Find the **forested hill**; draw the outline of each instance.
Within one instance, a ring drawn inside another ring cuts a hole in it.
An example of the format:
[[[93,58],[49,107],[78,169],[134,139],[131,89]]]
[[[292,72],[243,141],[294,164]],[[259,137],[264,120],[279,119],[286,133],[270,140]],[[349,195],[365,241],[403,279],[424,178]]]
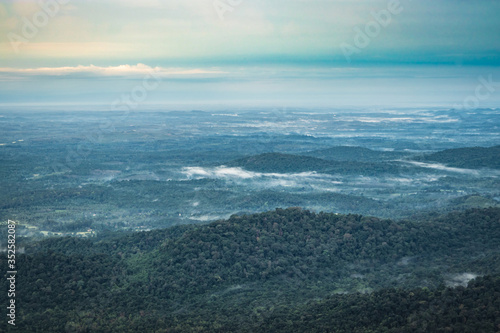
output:
[[[266,153],[255,155],[224,163],[224,165],[232,167],[240,167],[250,171],[272,173],[291,173],[308,172],[335,173],[355,175],[372,175],[384,173],[395,174],[420,172],[424,172],[428,171],[417,168],[395,162],[386,161],[378,162],[362,162],[351,160],[339,161],[329,160],[308,156],[297,155],[278,153]]]
[[[235,167],[241,167],[247,170],[259,172],[278,172],[282,173],[291,172],[321,171],[330,169],[333,166],[331,162],[317,158],[312,157],[278,153],[266,153],[243,158],[225,164],[228,166]]]
[[[324,308],[326,316],[334,305],[328,302],[315,308],[314,317],[302,317],[310,311],[302,307],[306,302],[332,295],[348,293],[336,299],[343,304],[355,304],[359,298],[366,307],[345,309],[353,320],[360,322],[360,333],[389,323],[395,332],[405,316],[415,312],[403,314],[396,303],[407,304],[396,289],[375,296],[381,298],[388,297],[396,319],[390,317],[385,324],[365,315],[375,306],[380,314],[388,314],[386,303],[375,303],[369,298],[364,299],[355,292],[369,293],[385,288],[428,288],[432,291],[444,284],[464,284],[470,277],[500,274],[500,209],[476,209],[417,222],[384,220],[372,217],[315,213],[297,208],[288,208],[259,214],[239,216],[199,226],[184,226],[161,230],[95,239],[58,238],[32,243],[20,239],[16,245],[25,247],[27,252],[18,255],[18,280],[19,330],[60,332],[73,331],[133,332],[140,329],[148,332],[251,331],[272,325],[266,321],[276,316],[296,323],[322,319],[317,317]],[[429,314],[434,305],[418,292],[417,302],[406,309]],[[482,303],[466,303],[468,311],[482,311]],[[476,321],[471,320],[469,330],[477,331]],[[7,279],[2,279],[1,288],[7,289]],[[0,302],[6,303],[6,293],[1,293]],[[491,326],[494,319],[479,319]],[[305,324],[300,330],[307,333],[309,324]],[[5,266],[5,258],[1,258],[0,263]]]
[[[451,149],[445,150],[431,154],[413,158],[415,160],[422,162],[436,162],[445,164],[449,166],[455,167],[475,169],[480,168],[485,168],[500,169],[500,145],[487,148],[483,147],[474,147]]]
[[[356,161],[369,162],[400,159],[411,154],[410,153],[387,151],[377,151],[366,148],[353,146],[337,146],[330,148],[312,151],[302,154],[303,155],[329,160],[338,161]]]

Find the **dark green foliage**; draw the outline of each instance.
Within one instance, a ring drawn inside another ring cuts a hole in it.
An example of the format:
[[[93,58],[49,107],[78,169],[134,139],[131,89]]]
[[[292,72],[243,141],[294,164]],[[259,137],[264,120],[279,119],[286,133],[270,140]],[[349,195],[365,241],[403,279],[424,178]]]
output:
[[[368,294],[354,294],[347,296],[334,296],[322,301],[292,308],[286,307],[277,311],[273,315],[266,319],[262,325],[251,331],[259,332],[365,332],[498,332],[500,328],[500,276],[479,278],[470,283],[467,288],[462,287],[433,290],[425,289],[404,290],[398,289],[387,289]]]
[[[338,146],[330,148],[312,151],[302,154],[303,155],[329,160],[338,161],[352,161],[369,162],[385,160],[396,160],[411,154],[407,153],[390,151],[375,151],[367,148],[351,146]]]
[[[330,162],[320,159],[312,157],[294,155],[278,153],[266,153],[258,155],[246,157],[226,164],[229,166],[237,166],[248,170],[260,172],[282,172],[280,173],[293,172],[318,171],[327,169],[332,166]]]
[[[436,289],[453,275],[471,270],[478,274],[500,274],[498,246],[500,238],[500,209],[476,209],[417,222],[386,220],[358,215],[317,214],[298,208],[290,208],[252,215],[236,216],[201,226],[181,226],[155,231],[117,235],[109,234],[97,239],[55,238],[37,242],[19,241],[26,249],[26,254],[18,254],[18,329],[22,331],[67,332],[132,332],[140,330],[148,332],[247,331],[327,331],[334,327],[334,331],[371,332],[423,331],[426,326],[433,331],[446,330],[448,326],[459,331],[487,331],[497,323],[498,279],[484,279],[472,289]],[[0,304],[6,304],[6,294],[1,293]],[[465,304],[459,312],[454,304]],[[1,258],[1,267],[5,267],[5,259]],[[0,285],[6,290],[6,279]],[[428,290],[414,289],[429,286]]]
[[[381,161],[383,162],[361,162],[354,160],[339,161],[337,160],[327,160],[314,157],[279,153],[265,153],[258,155],[243,158],[224,164],[234,167],[241,167],[245,169],[258,172],[278,173],[319,172],[331,174],[355,175],[369,175],[392,174],[423,172],[428,171],[395,162]]]
[[[485,168],[500,169],[500,145],[487,148],[483,147],[473,147],[450,149],[419,157],[413,159],[423,162],[436,162],[445,164],[449,166],[474,169]]]

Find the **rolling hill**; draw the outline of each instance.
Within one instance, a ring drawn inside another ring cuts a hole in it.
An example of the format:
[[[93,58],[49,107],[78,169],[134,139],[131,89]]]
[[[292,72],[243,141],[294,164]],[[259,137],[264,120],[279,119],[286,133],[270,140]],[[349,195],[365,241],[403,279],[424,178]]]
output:
[[[339,316],[357,323],[357,331],[366,332],[389,327],[394,331],[411,326],[407,318],[418,319],[418,325],[428,325],[433,322],[432,311],[435,302],[448,302],[452,294],[455,302],[482,297],[473,290],[470,298],[461,291],[442,291],[442,284],[465,276],[500,274],[498,243],[500,239],[500,209],[475,209],[416,222],[386,220],[349,214],[313,213],[296,207],[250,215],[237,216],[200,226],[182,226],[161,230],[119,235],[114,234],[98,239],[59,238],[37,241],[20,240],[19,245],[26,248],[26,253],[18,255],[18,264],[22,271],[17,282],[19,293],[16,302],[22,305],[16,329],[30,328],[34,331],[86,331],[133,332],[139,329],[151,332],[182,332],[209,331],[213,332],[256,331],[277,325],[284,328],[291,324],[300,332],[317,331]],[[484,305],[480,302],[464,303],[475,319],[463,323],[468,330],[475,330],[496,324],[493,316],[484,318],[476,314]],[[410,291],[401,292],[399,288],[417,289],[410,300],[406,299]],[[325,299],[324,303],[304,307],[305,303]],[[489,298],[498,303],[498,290]],[[429,314],[419,319],[414,317],[415,313]],[[7,291],[7,280],[3,279],[0,284]],[[0,301],[6,303],[6,294],[0,294]],[[498,284],[486,286],[494,291]],[[340,312],[328,319],[336,308]],[[465,318],[454,313],[450,318]],[[373,309],[379,316],[368,315]],[[380,315],[387,320],[380,323]],[[456,308],[449,304],[450,312]],[[365,297],[356,292],[368,293]]]
[[[262,154],[246,157],[224,164],[231,167],[241,167],[247,170],[258,172],[294,173],[312,171],[324,171],[333,167],[332,162],[313,157],[278,153],[266,153]]]
[[[413,158],[415,160],[421,162],[429,162],[427,163],[435,162],[445,164],[448,166],[463,168],[476,169],[483,168],[500,169],[500,145],[487,148],[483,147],[472,147],[452,149],[445,150],[431,154]]]
[[[288,173],[311,172],[326,173],[331,174],[340,173],[350,175],[367,175],[390,174],[400,174],[404,173],[409,174],[416,172],[427,172],[427,170],[408,165],[405,165],[398,162],[370,162],[348,161],[339,161],[327,160],[308,156],[277,153],[265,153],[235,160],[224,164],[231,167],[240,167],[246,170],[258,172],[273,173]]]
[[[338,146],[330,148],[312,151],[302,154],[302,155],[334,161],[349,161],[370,162],[394,160],[408,156],[410,153],[387,151],[377,151],[366,148],[353,146]]]

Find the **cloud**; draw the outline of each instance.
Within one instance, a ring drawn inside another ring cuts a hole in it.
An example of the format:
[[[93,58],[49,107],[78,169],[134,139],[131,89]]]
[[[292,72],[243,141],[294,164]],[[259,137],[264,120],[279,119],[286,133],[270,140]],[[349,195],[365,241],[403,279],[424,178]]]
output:
[[[446,284],[451,287],[463,286],[467,286],[468,282],[474,279],[479,276],[479,275],[472,273],[463,273],[459,274],[455,274],[450,276],[449,280],[446,281]]]
[[[91,65],[87,66],[80,65],[76,66],[58,67],[21,68],[0,68],[0,75],[4,74],[31,76],[65,76],[77,74],[84,74],[98,76],[125,76],[146,75],[154,72],[156,76],[185,75],[194,75],[217,74],[225,73],[217,70],[195,69],[169,68],[157,67],[152,67],[139,63],[136,65],[124,65],[103,67]]]
[[[232,214],[225,214],[221,215],[208,215],[188,216],[189,219],[193,220],[206,222],[209,221],[213,221],[221,219],[225,219],[229,218]]]
[[[330,175],[313,172],[289,173],[265,173],[249,171],[239,167],[228,167],[222,166],[209,168],[199,167],[185,167],[180,172],[189,179],[201,179],[206,178],[215,179],[219,179],[240,184],[247,184],[251,182],[252,186],[256,186],[262,188],[285,187],[313,187],[316,189],[324,191],[337,191],[339,190],[331,186],[342,184],[342,182],[336,181],[336,178]]]
[[[192,167],[188,167],[184,168],[182,172],[189,178],[237,178],[246,179],[258,177],[262,176],[262,174],[245,170],[241,168],[235,167],[226,167],[222,166],[220,167],[212,168]]]
[[[471,175],[476,176],[480,176],[483,174],[497,175],[499,173],[494,170],[477,170],[461,168],[453,167],[448,167],[442,164],[438,163],[427,163],[421,162],[411,161],[397,160],[404,163],[411,164],[420,167],[425,168],[429,168],[444,171]]]
[[[264,177],[279,178],[316,178],[320,179],[325,177],[329,178],[331,175],[320,174],[316,172],[286,173],[265,173],[249,171],[239,167],[227,167],[223,165],[214,168],[194,167],[184,167],[181,172],[189,178],[232,178],[247,179]]]

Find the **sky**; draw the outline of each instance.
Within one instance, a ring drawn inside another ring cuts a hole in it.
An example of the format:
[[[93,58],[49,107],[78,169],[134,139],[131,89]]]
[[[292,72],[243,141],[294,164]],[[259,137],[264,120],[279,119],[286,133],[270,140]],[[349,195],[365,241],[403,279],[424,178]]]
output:
[[[415,106],[453,107],[459,105],[495,107],[500,100],[500,19],[500,0],[266,0],[39,0],[0,0],[0,107],[58,105],[101,105],[105,109],[125,103],[137,109],[160,108],[240,106],[326,107]]]

